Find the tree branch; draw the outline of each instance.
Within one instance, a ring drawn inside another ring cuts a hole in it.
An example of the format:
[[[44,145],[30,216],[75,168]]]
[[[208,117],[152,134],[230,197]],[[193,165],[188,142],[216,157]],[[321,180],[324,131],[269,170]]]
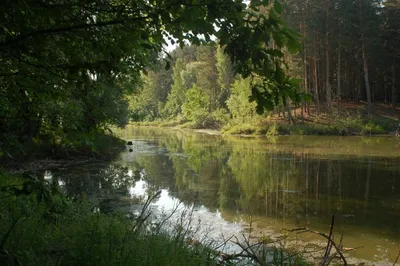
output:
[[[113,20],[109,21],[106,21],[95,23],[88,24],[88,23],[81,24],[72,26],[56,28],[53,28],[35,31],[29,33],[23,34],[20,35],[14,38],[6,40],[0,43],[0,47],[2,47],[14,44],[35,36],[46,34],[54,34],[64,32],[68,32],[76,30],[83,29],[99,27],[103,27],[113,25],[123,24],[126,21],[122,20]]]

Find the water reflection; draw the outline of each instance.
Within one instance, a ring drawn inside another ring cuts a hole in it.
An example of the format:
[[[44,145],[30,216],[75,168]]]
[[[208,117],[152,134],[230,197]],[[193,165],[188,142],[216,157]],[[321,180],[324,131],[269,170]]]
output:
[[[137,206],[136,198],[143,198],[162,190],[161,196],[153,205],[159,209],[170,210],[180,201],[186,206],[195,205],[197,218],[217,227],[217,232],[228,234],[238,233],[244,229],[243,224],[251,218],[255,227],[261,231],[278,232],[284,227],[308,226],[316,230],[326,231],[332,214],[336,214],[336,228],[338,232],[344,231],[345,237],[344,244],[351,247],[364,246],[354,256],[371,260],[393,260],[398,250],[400,231],[400,192],[395,181],[400,172],[398,140],[387,138],[293,138],[253,139],[227,138],[169,130],[129,128],[120,135],[132,142],[117,161],[109,165],[102,164],[86,166],[58,173],[68,193],[72,195],[84,194],[98,205],[101,212],[117,210],[134,211]]]
[[[193,203],[196,194],[198,204],[204,206],[213,213],[218,213],[224,221],[237,222],[246,221],[250,215],[261,230],[274,229],[278,231],[284,227],[307,226],[320,231],[327,231],[332,213],[336,215],[336,228],[338,232],[345,231],[345,245],[354,247],[365,246],[354,255],[371,260],[389,260],[397,255],[398,250],[400,231],[399,221],[400,193],[396,185],[396,178],[400,173],[398,140],[391,138],[336,138],[314,137],[259,139],[226,138],[175,131],[155,129],[131,128],[121,134],[127,139],[138,140],[135,163],[146,170],[146,182],[155,189],[166,189],[177,198],[187,204]]]

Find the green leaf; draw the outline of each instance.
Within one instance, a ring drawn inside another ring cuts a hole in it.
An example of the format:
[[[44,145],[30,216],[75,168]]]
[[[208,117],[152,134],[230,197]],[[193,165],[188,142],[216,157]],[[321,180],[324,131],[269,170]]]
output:
[[[299,78],[290,78],[288,83],[292,86],[296,88],[297,88],[302,84],[303,80]]]
[[[283,10],[283,8],[281,4],[278,0],[275,0],[274,3],[274,7],[275,11],[279,14],[281,14]]]
[[[303,93],[303,97],[304,101],[309,102],[313,101],[312,100],[312,95],[309,93]]]
[[[282,84],[283,83],[284,83],[286,76],[284,72],[281,67],[277,66],[276,69],[275,74],[275,78],[277,82]]]
[[[293,37],[289,37],[287,43],[287,47],[289,52],[293,54],[295,54],[299,52],[301,48],[301,46],[299,42],[294,38]]]
[[[39,204],[42,200],[42,191],[40,189],[36,189],[36,200]]]

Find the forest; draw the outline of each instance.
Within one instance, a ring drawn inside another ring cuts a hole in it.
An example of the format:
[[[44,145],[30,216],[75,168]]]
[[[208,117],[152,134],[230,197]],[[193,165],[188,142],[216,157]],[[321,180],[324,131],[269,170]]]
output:
[[[79,1],[59,0],[54,2],[30,0],[23,4],[11,1],[7,1],[1,5],[2,19],[0,42],[1,63],[0,68],[0,139],[1,154],[11,157],[10,151],[23,155],[27,146],[47,146],[56,151],[55,146],[73,150],[80,146],[89,146],[89,152],[95,135],[109,131],[110,126],[122,127],[129,122],[129,98],[141,85],[143,77],[148,72],[150,78],[153,72],[148,67],[157,65],[163,69],[179,67],[167,50],[168,44],[173,43],[183,47],[189,43],[196,45],[209,42],[219,43],[222,50],[234,64],[234,72],[245,77],[257,77],[258,85],[253,87],[252,95],[258,103],[258,111],[262,112],[266,106],[271,106],[284,95],[289,95],[293,98],[299,97],[296,88],[297,80],[285,73],[283,48],[295,52],[299,50],[298,34],[287,26],[282,19],[282,4],[277,1],[253,1],[247,4],[237,1],[210,0],[205,2],[196,0],[181,1],[159,0],[149,3],[145,1]],[[211,58],[213,51],[204,50],[203,58]],[[158,105],[168,93],[164,92],[153,104]],[[212,95],[214,103],[207,104],[214,110],[217,106],[217,99]],[[216,90],[211,83],[201,90]],[[194,89],[191,97],[196,98],[199,91]]]
[[[399,81],[395,75],[400,63],[400,3],[396,1],[359,0],[355,1],[333,0],[323,1],[302,1],[288,0],[283,2],[283,16],[289,28],[293,29],[300,35],[301,51],[292,54],[290,48],[275,52],[284,58],[286,73],[297,80],[296,86],[300,93],[293,97],[290,93],[273,100],[266,110],[257,109],[257,104],[252,97],[252,89],[257,82],[257,77],[253,76],[245,78],[235,74],[235,67],[224,53],[222,48],[215,45],[193,45],[175,49],[171,54],[174,59],[172,69],[164,70],[160,61],[142,75],[142,84],[131,100],[132,117],[133,121],[174,121],[178,123],[191,122],[185,126],[199,128],[220,128],[225,125],[252,121],[256,124],[262,119],[274,113],[287,112],[289,123],[293,122],[292,109],[296,108],[300,109],[303,123],[305,115],[319,115],[323,113],[331,115],[339,109],[341,103],[366,103],[361,113],[365,116],[374,114],[374,103],[393,106],[394,119],[399,113],[395,112],[399,95]],[[395,129],[394,122],[389,127]]]
[[[298,164],[282,157],[283,162],[269,164],[272,171],[285,170],[279,183],[263,170],[246,175],[254,169],[252,163],[264,167],[262,159],[273,160],[272,156],[265,156],[265,150],[241,153],[243,142],[234,148],[222,141],[215,151],[204,145],[205,141],[200,136],[193,144],[180,138],[166,138],[163,148],[152,155],[171,150],[171,158],[149,158],[135,161],[135,167],[118,165],[117,158],[125,159],[135,153],[116,131],[128,125],[178,125],[182,127],[216,129],[229,133],[353,135],[358,134],[390,133],[398,123],[400,94],[398,74],[400,65],[400,5],[398,0],[250,0],[3,0],[0,5],[0,265],[233,265],[238,257],[263,265],[309,265],[303,254],[284,248],[257,243],[260,253],[250,253],[255,246],[247,241],[238,254],[224,254],[219,251],[215,241],[193,245],[192,221],[185,215],[180,216],[180,223],[167,227],[168,217],[160,223],[150,220],[153,204],[161,195],[161,184],[181,187],[192,196],[197,193],[186,185],[205,173],[203,188],[215,185],[207,179],[219,177],[221,196],[207,199],[221,201],[219,207],[224,207],[224,184],[233,184],[236,190],[266,189],[255,198],[285,205],[287,201],[273,198],[280,195],[286,199],[286,194],[267,191],[295,184],[308,191],[308,177],[305,185],[296,178],[288,183],[294,173],[309,172],[337,177],[343,172],[338,164],[317,161],[317,169],[304,167],[300,171],[287,169]],[[172,172],[166,162],[172,162],[177,178],[163,181],[147,191],[147,197],[129,194],[136,182],[149,177],[139,175],[146,165],[150,174]],[[331,252],[333,240],[326,235],[328,241],[321,265],[329,265],[333,260],[346,262],[342,245]],[[360,195],[369,190],[371,174],[372,161],[367,159],[365,188],[356,190]],[[393,147],[394,138],[387,138],[385,143],[377,141],[384,152],[397,160],[397,155],[385,150]],[[129,210],[108,208],[115,200],[128,206]],[[348,103],[353,103],[360,109],[349,113]],[[395,193],[394,178],[385,187]],[[371,138],[362,139],[361,153]],[[258,142],[248,142],[250,146],[261,147]],[[191,216],[195,203],[186,212]],[[203,166],[204,159],[214,168]],[[243,204],[251,204],[244,198]]]
[[[288,93],[297,98],[296,81],[285,72],[283,55],[280,51],[287,47],[294,52],[299,50],[298,34],[286,26],[282,18],[282,6],[280,2],[271,0],[244,2],[240,0],[39,0],[15,1],[5,0],[0,3],[0,240],[0,265],[202,265],[213,264],[220,253],[206,245],[191,247],[187,242],[190,235],[190,223],[180,223],[172,231],[162,223],[154,227],[149,219],[149,206],[161,193],[151,195],[146,199],[139,197],[124,199],[131,204],[142,206],[139,214],[118,212],[108,213],[96,206],[87,190],[71,194],[63,190],[64,184],[51,172],[79,165],[83,167],[111,161],[125,148],[124,142],[111,131],[126,126],[131,118],[130,97],[141,88],[143,74],[151,75],[149,68],[155,64],[166,70],[176,65],[167,48],[170,43],[183,47],[188,44],[200,46],[212,42],[219,45],[234,64],[234,72],[244,77],[257,76],[259,84],[253,87],[253,95],[261,112],[267,104],[273,104],[270,96],[277,98]],[[109,191],[123,197],[113,179],[107,177],[103,187],[111,187]],[[194,89],[191,97],[196,98],[201,91]],[[84,176],[81,170],[75,180],[83,180]],[[274,90],[267,89],[266,83],[274,85]],[[103,197],[111,197],[105,188]]]

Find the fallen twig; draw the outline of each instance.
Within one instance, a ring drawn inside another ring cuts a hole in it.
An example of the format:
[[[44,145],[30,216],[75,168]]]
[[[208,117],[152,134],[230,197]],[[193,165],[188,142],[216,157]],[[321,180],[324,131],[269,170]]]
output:
[[[332,246],[334,247],[336,251],[334,255],[339,254],[340,257],[343,263],[343,265],[347,265],[347,261],[343,254],[343,251],[347,251],[349,250],[345,250],[342,246],[342,237],[339,245],[336,244],[332,238],[333,233],[334,217],[333,215],[332,219],[330,231],[329,236],[324,233],[312,230],[306,227],[302,227],[293,229],[283,229],[289,232],[295,232],[299,234],[307,232],[319,235],[327,239],[328,241],[325,253],[323,257],[320,265],[329,265],[332,259],[329,256]]]
[[[393,266],[395,266],[398,260],[399,260],[400,254],[400,248],[397,256],[393,264]]]

